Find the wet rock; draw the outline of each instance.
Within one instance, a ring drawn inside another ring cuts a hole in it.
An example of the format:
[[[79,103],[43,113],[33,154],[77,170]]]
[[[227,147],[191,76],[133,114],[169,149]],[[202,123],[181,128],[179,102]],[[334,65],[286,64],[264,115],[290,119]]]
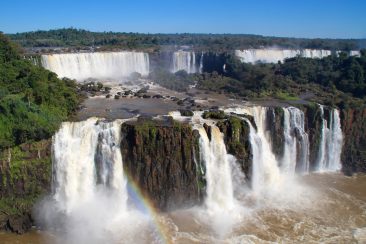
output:
[[[164,98],[162,95],[158,94],[151,97],[154,98],[159,99]]]
[[[26,214],[21,216],[15,215],[9,216],[6,228],[11,231],[18,234],[23,234],[27,231],[31,229],[32,225],[32,220],[30,214]]]
[[[212,110],[208,111],[205,111],[202,116],[205,119],[225,119],[229,117],[225,114],[225,112],[221,110],[220,110]]]
[[[180,109],[179,111],[181,114],[181,116],[193,116],[193,111],[192,110],[184,109]]]
[[[138,184],[143,193],[147,195],[160,210],[173,209],[182,206],[191,206],[195,204],[199,204],[203,198],[203,192],[199,182],[203,182],[203,176],[201,176],[196,164],[199,150],[198,145],[198,137],[189,124],[184,124],[173,121],[166,121],[160,122],[148,119],[143,121],[131,122],[127,122],[122,125],[122,139],[121,148],[124,161],[124,169]]]
[[[129,96],[129,95],[133,95],[133,92],[130,90],[128,90],[124,92],[124,95]]]
[[[342,171],[350,175],[356,172],[366,172],[366,108],[353,109],[349,108],[341,111],[341,117],[342,131],[344,136],[343,141],[343,145],[341,158],[342,166]]]
[[[244,120],[239,117],[235,116],[230,116],[224,120],[218,121],[217,125],[222,133],[224,134],[224,139],[227,150],[228,153],[234,155],[241,166],[244,173],[245,173],[246,177],[251,178],[252,170],[252,158],[250,142],[249,137],[250,129],[248,124]]]

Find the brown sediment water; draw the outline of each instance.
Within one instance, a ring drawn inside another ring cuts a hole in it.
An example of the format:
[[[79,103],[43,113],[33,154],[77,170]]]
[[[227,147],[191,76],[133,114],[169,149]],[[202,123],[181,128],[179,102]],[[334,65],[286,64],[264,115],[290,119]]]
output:
[[[179,210],[159,216],[159,223],[165,227],[168,241],[175,243],[366,243],[366,175],[361,174],[348,177],[341,174],[312,174],[297,177],[296,182],[300,187],[298,192],[279,192],[279,196],[263,197],[254,196],[250,193],[237,201],[241,207],[237,210],[238,220],[223,234],[218,234],[217,228],[212,227],[212,222],[209,215],[198,207],[184,210]],[[56,243],[56,236],[48,232],[34,230],[23,235],[18,235],[7,233],[0,233],[0,243],[17,243],[21,244],[30,243]],[[142,243],[155,243],[153,237],[146,237]],[[227,227],[224,219],[219,220],[219,228]],[[125,243],[122,235],[116,243]],[[138,244],[141,240],[135,240]]]

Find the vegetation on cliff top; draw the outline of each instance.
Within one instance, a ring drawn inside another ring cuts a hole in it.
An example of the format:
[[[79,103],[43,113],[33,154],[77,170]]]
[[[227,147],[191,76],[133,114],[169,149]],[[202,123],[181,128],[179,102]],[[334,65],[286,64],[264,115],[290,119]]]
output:
[[[76,110],[79,102],[76,85],[74,81],[67,79],[61,80],[53,73],[43,68],[34,65],[28,60],[23,59],[21,54],[22,50],[10,41],[7,37],[0,33],[0,149],[16,145],[33,140],[38,140],[50,137],[58,127],[62,121],[66,119],[72,112]]]
[[[237,49],[258,48],[264,47],[279,46],[287,48],[305,48],[318,49],[341,50],[349,50],[362,48],[366,47],[366,39],[314,39],[298,38],[276,37],[267,37],[258,35],[238,34],[191,34],[187,33],[177,34],[152,34],[132,33],[110,32],[93,32],[85,30],[72,28],[65,28],[46,31],[37,31],[13,34],[9,35],[10,38],[25,47],[70,47],[74,49],[96,46],[100,46],[106,49],[120,48],[127,49],[158,49],[162,46],[188,45],[193,46],[198,50],[207,51],[224,51]]]
[[[217,72],[200,74],[196,77],[199,88],[220,92],[224,91],[230,93],[249,98],[266,98],[270,97],[285,100],[297,100],[300,95],[309,94],[313,101],[333,106],[345,107],[349,106],[353,107],[357,107],[365,104],[366,94],[366,50],[361,50],[361,57],[349,56],[346,53],[342,53],[338,56],[331,56],[320,59],[315,59],[298,57],[287,59],[282,63],[272,64],[256,64],[242,63],[235,57],[229,57],[226,61],[226,71],[221,74]]]

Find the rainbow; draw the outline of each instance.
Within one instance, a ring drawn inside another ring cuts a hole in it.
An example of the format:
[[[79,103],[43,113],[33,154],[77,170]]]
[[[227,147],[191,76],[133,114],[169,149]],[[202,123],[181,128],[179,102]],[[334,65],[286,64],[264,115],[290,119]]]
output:
[[[152,222],[155,230],[158,233],[160,242],[166,244],[170,244],[173,242],[169,236],[168,232],[168,228],[161,223],[159,216],[159,210],[155,206],[155,205],[140,189],[138,185],[133,179],[132,177],[127,174],[127,172],[124,172],[127,179],[127,188],[129,193],[129,197],[131,197],[133,202],[138,210],[147,215],[148,215]]]

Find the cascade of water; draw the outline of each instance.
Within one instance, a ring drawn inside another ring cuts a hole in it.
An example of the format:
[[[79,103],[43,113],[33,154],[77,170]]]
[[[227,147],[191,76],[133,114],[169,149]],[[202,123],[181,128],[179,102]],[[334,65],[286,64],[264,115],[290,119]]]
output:
[[[63,123],[60,129],[53,138],[53,184],[54,198],[62,210],[68,212],[84,202],[90,200],[95,194],[97,190],[97,183],[108,189],[113,191],[120,196],[121,209],[126,206],[127,196],[126,181],[123,175],[122,160],[119,144],[120,138],[119,131],[122,122],[118,120],[110,123],[101,122],[96,118],[91,118],[85,121],[76,123],[70,122]]]
[[[184,70],[188,73],[195,73],[197,72],[196,67],[196,61],[195,52],[182,51],[178,51],[173,53],[173,65],[172,72],[174,73],[180,70]]]
[[[149,75],[149,56],[147,53],[137,52],[98,52],[94,53],[74,53],[62,54],[42,55],[41,60],[42,66],[47,69],[56,73],[60,77],[67,77],[81,81],[88,78],[107,79],[120,79],[129,76],[132,72],[137,72],[144,76]]]
[[[207,193],[206,202],[207,208],[213,212],[222,211],[222,209],[231,210],[234,208],[234,194],[233,183],[231,173],[231,164],[235,163],[235,158],[227,153],[223,138],[223,135],[215,125],[210,125],[211,135],[211,139],[210,141],[205,129],[201,126],[198,129],[200,136],[200,141],[199,139],[200,147],[201,159],[204,163],[206,168]]]
[[[317,163],[318,171],[324,171],[326,168],[327,156],[327,150],[326,145],[328,145],[328,139],[329,131],[327,121],[324,116],[324,107],[323,105],[319,105],[320,107],[321,116],[322,120],[321,135],[319,149],[317,160]]]
[[[276,188],[278,184],[280,184],[281,180],[279,164],[271,148],[270,139],[268,136],[266,125],[267,125],[267,113],[268,109],[266,107],[257,106],[242,108],[229,109],[225,112],[233,112],[237,114],[245,114],[253,116],[257,129],[257,131],[248,119],[245,119],[250,127],[250,141],[253,158],[252,161],[252,187],[253,191],[259,194],[268,192],[271,189]]]
[[[204,54],[202,51],[200,59],[199,72],[200,73],[204,72],[203,71],[203,62]]]
[[[327,171],[337,171],[341,169],[341,154],[343,141],[343,137],[340,120],[339,112],[337,109],[333,109],[330,113],[329,120],[329,124],[325,118],[324,113],[324,106],[320,105],[321,114],[322,118],[322,129],[320,145],[318,153],[317,166],[317,170],[322,172]],[[328,129],[328,124],[330,125]]]
[[[292,175],[295,171],[296,167],[297,155],[297,151],[296,138],[293,134],[293,129],[291,126],[291,118],[290,120],[291,115],[289,109],[283,109],[284,113],[284,148],[283,157],[281,162],[282,170],[287,173]]]
[[[290,156],[289,160],[285,158],[284,161],[291,160],[290,164],[293,166],[289,167],[294,171],[294,166],[301,173],[305,173],[309,172],[309,140],[308,135],[305,130],[305,116],[303,112],[299,109],[294,107],[284,108],[285,114],[285,126],[287,126],[287,131],[285,131],[285,152],[287,151],[291,152],[285,157]],[[300,146],[300,150],[297,154],[296,145],[298,141]],[[288,139],[292,136],[292,140]],[[293,155],[297,155],[297,161],[295,156]],[[287,120],[289,119],[289,125]]]
[[[250,127],[250,140],[252,148],[253,160],[253,172],[252,187],[255,192],[260,193],[268,189],[268,188],[275,187],[280,181],[280,172],[277,160],[273,152],[272,153],[270,142],[266,135],[266,122],[267,108],[263,107],[256,106],[251,108],[251,113],[257,126],[257,132],[248,120],[247,121]]]
[[[333,142],[328,144],[329,157],[328,170],[332,171],[336,171],[341,169],[341,154],[343,142],[343,136],[342,132],[340,119],[339,112],[337,109],[333,109],[332,114],[331,127],[331,131],[330,135],[331,135],[329,142]]]
[[[241,62],[252,63],[260,62],[265,63],[276,63],[279,61],[283,62],[286,58],[290,58],[295,57],[299,55],[303,57],[312,58],[322,58],[331,55],[331,50],[321,50],[305,49],[301,50],[289,49],[248,49],[246,50],[235,50],[235,55],[240,58]]]

